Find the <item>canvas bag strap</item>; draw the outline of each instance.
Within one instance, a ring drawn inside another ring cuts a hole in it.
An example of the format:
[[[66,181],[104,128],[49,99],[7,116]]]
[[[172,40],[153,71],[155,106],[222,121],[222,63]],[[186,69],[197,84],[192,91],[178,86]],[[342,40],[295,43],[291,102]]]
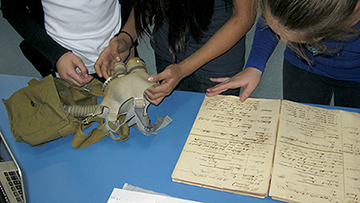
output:
[[[104,124],[104,122],[102,118],[96,117],[88,124],[86,125],[81,125],[78,129],[71,143],[74,148],[83,148],[88,146],[94,143],[99,141],[104,137],[106,133],[102,131]],[[89,134],[85,134],[83,131],[85,126],[91,125],[94,122],[98,122],[99,124],[98,128],[94,128]]]
[[[70,84],[64,80],[59,78],[54,78],[54,81],[58,89],[59,93],[59,95],[62,99],[67,105],[73,105],[77,104],[84,105],[89,105],[96,104],[97,100],[96,96],[102,97],[105,95],[104,94],[101,89],[102,85],[102,84],[99,80],[95,79],[94,79],[87,84],[81,87],[78,87],[74,85]],[[66,90],[67,91],[62,91],[62,90]]]
[[[103,83],[99,81],[100,80],[94,78],[93,80],[92,80],[87,84],[81,87],[73,86],[75,90],[84,92],[85,91],[91,94],[92,95],[98,96],[100,97],[104,97],[104,91],[102,89]]]
[[[85,125],[83,124],[77,131],[71,143],[73,147],[78,149],[83,148],[89,146],[94,143],[99,141],[105,137],[106,136],[110,136],[113,140],[122,142],[127,140],[129,136],[129,128],[127,124],[126,123],[120,126],[115,125],[110,122],[104,122],[103,118],[97,116],[92,118],[86,126],[90,125],[94,122],[98,122],[99,126],[98,127],[93,129],[89,134],[85,134],[83,131]],[[115,134],[119,135],[117,136],[113,135]]]
[[[109,132],[107,135],[108,136],[114,140],[117,141],[123,142],[129,139],[129,127],[127,123],[125,121],[124,123],[125,117],[125,115],[121,115],[118,119],[115,124],[112,122],[107,121],[105,124],[105,126]]]

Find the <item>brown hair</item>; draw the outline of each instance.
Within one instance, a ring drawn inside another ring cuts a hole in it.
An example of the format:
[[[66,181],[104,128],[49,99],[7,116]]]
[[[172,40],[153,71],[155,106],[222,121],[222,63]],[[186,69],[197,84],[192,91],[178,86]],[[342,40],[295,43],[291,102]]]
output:
[[[263,14],[270,15],[282,26],[290,30],[299,32],[304,41],[305,41],[309,44],[318,48],[324,53],[332,52],[330,51],[335,47],[329,48],[324,45],[320,39],[324,38],[342,41],[354,39],[360,35],[359,29],[354,25],[358,21],[356,13],[356,7],[359,0],[258,0],[258,5]],[[289,46],[295,49],[296,52],[302,56],[304,44],[289,42]]]

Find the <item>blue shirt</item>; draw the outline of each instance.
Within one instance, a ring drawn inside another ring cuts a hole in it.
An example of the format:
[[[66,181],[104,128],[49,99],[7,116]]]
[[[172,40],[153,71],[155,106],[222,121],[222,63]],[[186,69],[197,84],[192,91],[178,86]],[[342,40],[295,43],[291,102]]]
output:
[[[310,72],[320,75],[340,80],[360,82],[360,37],[353,40],[340,42],[333,40],[323,40],[324,44],[333,51],[329,54],[325,54],[313,55],[308,49],[303,50],[310,61],[311,66],[309,66],[308,62],[300,56],[297,55],[290,47],[286,47],[284,54],[284,58],[285,58],[294,65]],[[259,19],[256,28],[252,48],[247,62],[246,67],[253,67],[258,69],[263,72],[267,62],[279,41],[278,39],[272,30]],[[360,21],[357,26],[360,27]]]

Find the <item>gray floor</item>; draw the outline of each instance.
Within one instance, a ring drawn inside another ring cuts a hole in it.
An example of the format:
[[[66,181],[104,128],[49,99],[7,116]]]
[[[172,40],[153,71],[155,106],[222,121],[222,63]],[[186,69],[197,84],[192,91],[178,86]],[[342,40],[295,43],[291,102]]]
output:
[[[3,17],[1,11],[0,12],[0,74],[18,75],[34,77],[41,77],[34,67],[30,64],[22,54],[18,46],[22,39]],[[251,95],[251,97],[258,98],[282,99],[282,74],[281,70],[284,46],[280,44],[275,51],[268,63],[260,84],[256,90]],[[148,39],[139,40],[139,56],[144,59],[147,65],[148,71],[151,75],[155,73],[154,56],[151,48],[148,42]],[[250,48],[254,30],[252,29],[247,35],[247,55]]]

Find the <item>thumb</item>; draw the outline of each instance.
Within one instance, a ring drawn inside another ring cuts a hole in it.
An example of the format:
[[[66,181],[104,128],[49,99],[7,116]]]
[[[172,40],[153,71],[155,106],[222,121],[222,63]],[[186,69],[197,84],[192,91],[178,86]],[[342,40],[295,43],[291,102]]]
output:
[[[240,100],[243,102],[249,97],[256,87],[248,86],[249,87],[245,87],[244,91],[242,92],[240,96]]]
[[[110,51],[112,56],[115,60],[115,61],[119,62],[117,61],[121,61],[121,58],[119,52],[120,47],[118,46],[120,46],[118,42],[116,41],[112,41],[114,42],[110,43]]]
[[[158,82],[165,79],[165,77],[163,77],[161,73],[159,74],[155,74],[148,77],[148,81],[153,82]]]

